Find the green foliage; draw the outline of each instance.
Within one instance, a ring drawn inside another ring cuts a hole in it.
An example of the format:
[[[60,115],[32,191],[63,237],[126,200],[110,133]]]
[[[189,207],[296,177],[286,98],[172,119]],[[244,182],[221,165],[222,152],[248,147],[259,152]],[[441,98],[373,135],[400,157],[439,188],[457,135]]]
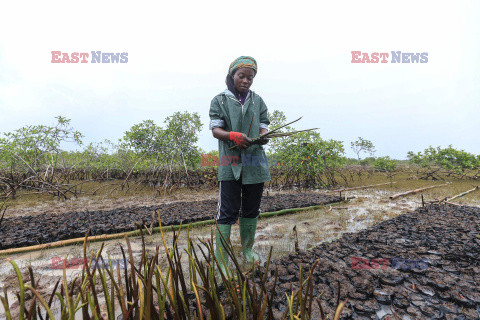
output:
[[[268,117],[270,121],[270,127],[272,128],[276,128],[288,122],[284,113],[278,110],[274,110],[272,113],[268,112]],[[285,132],[285,128],[283,128],[278,131],[279,132]]]
[[[70,127],[70,120],[61,116],[56,116],[57,124],[53,126],[37,125],[23,127],[12,132],[2,134],[3,136],[0,140],[0,165],[4,168],[8,167],[13,170],[20,167],[27,171],[37,172],[47,166],[54,168],[57,167],[58,162],[61,151],[60,147],[62,143],[69,142],[81,145],[83,135],[79,132]]]
[[[138,162],[136,168],[139,170],[156,168],[160,167],[173,169],[177,167],[192,168],[198,168],[201,162],[200,151],[196,146],[198,139],[198,135],[203,125],[200,120],[199,113],[180,112],[176,112],[172,115],[167,117],[164,122],[167,126],[163,127],[158,125],[152,120],[146,120],[131,127],[125,134],[119,145],[118,156],[123,158],[123,163],[133,164]]]
[[[200,164],[199,157],[199,151],[196,146],[198,139],[198,135],[204,125],[200,122],[200,117],[198,113],[180,112],[176,112],[171,116],[167,117],[165,121],[167,125],[165,132],[167,142],[167,146],[164,153],[169,154],[173,162],[178,163],[183,163],[187,167],[196,167]]]
[[[166,127],[163,128],[157,125],[151,120],[146,120],[139,124],[134,125],[125,134],[121,146],[124,152],[131,150],[138,154],[147,154],[146,159],[153,159],[165,166],[174,166],[179,165],[196,167],[199,163],[199,151],[196,146],[198,139],[198,135],[203,125],[201,124],[199,113],[179,112],[175,112],[172,116],[168,116],[165,120]]]
[[[462,150],[457,150],[450,145],[446,148],[441,148],[439,145],[436,149],[430,146],[422,152],[414,153],[410,151],[407,156],[410,162],[426,168],[434,166],[439,166],[446,169],[455,171],[457,173],[464,173],[467,169],[476,170],[480,168],[480,155],[475,155]]]
[[[153,120],[145,120],[139,124],[133,125],[130,130],[126,131],[123,139],[125,144],[124,143],[124,147],[133,149],[136,153],[141,153],[145,152],[150,154],[163,151],[162,150],[165,146],[165,142],[166,142],[164,138],[165,134],[162,128],[155,124]]]
[[[102,142],[96,143],[89,143],[82,151],[76,152],[62,152],[62,158],[70,160],[67,162],[77,162],[76,169],[97,169],[99,170],[116,169],[122,168],[122,163],[116,152],[118,147],[107,139]]]
[[[218,150],[211,150],[211,151],[207,153],[209,155],[213,157],[217,157],[217,158],[219,157],[219,153]]]
[[[341,167],[345,162],[343,142],[335,140],[323,140],[318,132],[312,131],[298,133],[294,136],[273,138],[269,145],[269,155],[275,157],[281,169],[291,175],[304,178],[309,185],[314,186],[321,184],[335,184],[334,173],[335,168]],[[279,124],[271,127],[274,128],[283,123],[286,119],[282,111],[273,111],[274,119],[278,119]],[[326,177],[327,181],[320,182],[322,174]],[[287,126],[285,131],[292,131],[294,128]]]
[[[83,135],[69,126],[70,120],[62,117],[57,117],[58,123],[54,126],[37,125],[24,127],[9,133],[0,134],[0,168],[3,178],[0,184],[0,193],[3,192],[5,197],[15,197],[16,190],[25,189],[32,189],[58,196],[67,199],[67,192],[77,196],[77,189],[68,185],[71,179],[125,179],[122,185],[122,191],[130,177],[137,177],[139,173],[145,177],[144,182],[159,186],[160,182],[171,191],[173,185],[189,184],[189,170],[196,169],[200,166],[201,160],[199,151],[196,146],[202,125],[198,113],[177,112],[165,119],[163,128],[157,125],[151,120],[144,121],[131,127],[116,144],[106,140],[100,143],[90,143],[80,151],[65,151],[60,148],[69,141],[81,145]]]
[[[375,160],[373,164],[374,168],[380,171],[389,173],[393,172],[396,168],[398,164],[397,160],[392,159],[391,160],[389,156],[384,156],[386,157],[380,157]]]
[[[373,143],[371,141],[361,138],[363,137],[358,137],[358,140],[351,142],[351,147],[353,151],[357,154],[358,161],[360,161],[360,153],[364,152],[368,152],[371,157],[373,157],[375,150]]]
[[[365,166],[370,166],[374,164],[372,163],[374,163],[376,159],[373,157],[368,157],[362,160],[360,160],[360,165]]]

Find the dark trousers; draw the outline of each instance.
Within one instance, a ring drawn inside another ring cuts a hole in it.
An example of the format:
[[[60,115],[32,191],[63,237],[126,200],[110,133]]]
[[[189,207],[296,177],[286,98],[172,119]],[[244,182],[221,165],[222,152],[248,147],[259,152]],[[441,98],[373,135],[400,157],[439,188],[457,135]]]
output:
[[[263,191],[264,183],[252,184],[244,184],[239,180],[235,180],[231,181],[219,181],[219,195],[218,208],[216,218],[217,224],[235,224],[239,216],[239,215],[244,218],[257,218],[260,213],[260,205]]]

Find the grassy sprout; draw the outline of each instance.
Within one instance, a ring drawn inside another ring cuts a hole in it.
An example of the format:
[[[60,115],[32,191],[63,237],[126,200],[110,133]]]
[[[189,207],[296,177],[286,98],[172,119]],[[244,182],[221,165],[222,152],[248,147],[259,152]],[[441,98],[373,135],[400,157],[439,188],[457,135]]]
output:
[[[18,319],[51,319],[69,320],[74,319],[116,319],[119,314],[125,319],[131,320],[176,319],[174,320],[273,319],[273,302],[278,279],[277,272],[269,277],[271,249],[264,269],[253,264],[249,271],[243,272],[234,254],[232,245],[228,242],[224,258],[232,261],[232,267],[223,274],[219,267],[220,261],[216,261],[213,234],[208,241],[194,242],[189,235],[189,228],[183,227],[177,232],[173,231],[172,244],[168,246],[166,236],[161,232],[161,245],[157,245],[154,253],[146,252],[142,231],[142,256],[135,261],[128,236],[125,239],[127,251],[120,245],[122,256],[129,259],[123,271],[117,263],[115,271],[109,256],[110,263],[106,264],[103,257],[103,243],[92,261],[87,259],[88,232],[83,245],[84,265],[81,275],[68,282],[65,259],[62,278],[57,282],[48,298],[39,293],[32,269],[29,267],[31,285],[25,284],[20,270],[15,262],[10,260],[18,279],[18,296],[19,310]],[[318,260],[307,274],[300,269],[298,288],[287,295],[287,307],[282,319],[312,319],[312,305],[315,301],[319,306],[324,320],[325,316],[319,299],[313,295],[313,271],[317,264]],[[12,319],[11,305],[5,288],[0,298],[4,307],[6,319]],[[186,229],[188,234],[188,247],[182,251],[178,244],[179,234]],[[160,250],[164,250],[167,267],[162,269],[160,265]],[[336,315],[341,313],[344,304],[337,301],[338,307]],[[26,300],[25,290],[32,291],[32,299]],[[266,288],[268,280],[273,280],[273,287]],[[51,309],[54,304],[59,306],[59,310]],[[187,260],[188,268],[182,266]]]

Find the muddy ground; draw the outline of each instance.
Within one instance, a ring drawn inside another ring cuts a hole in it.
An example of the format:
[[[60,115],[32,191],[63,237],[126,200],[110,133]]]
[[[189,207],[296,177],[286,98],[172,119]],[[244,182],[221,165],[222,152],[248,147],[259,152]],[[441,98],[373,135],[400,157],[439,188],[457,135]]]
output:
[[[353,233],[383,221],[400,217],[404,214],[409,215],[422,204],[419,194],[401,198],[394,201],[387,199],[391,194],[433,184],[430,182],[416,181],[405,185],[400,184],[371,189],[350,191],[346,195],[354,198],[347,203],[316,210],[260,220],[258,225],[255,249],[264,260],[271,246],[273,246],[273,258],[279,261],[293,252],[295,237],[293,226],[297,226],[299,247],[304,251],[323,243],[337,239],[346,232]],[[26,275],[26,265],[32,265],[35,273],[41,278],[42,292],[48,292],[62,275],[62,270],[52,268],[54,258],[83,258],[81,246],[77,245],[12,255],[8,256],[17,262]],[[0,263],[0,287],[7,287],[11,300],[15,301],[13,294],[16,290],[16,279],[12,269],[8,262],[3,259]],[[471,187],[468,183],[460,186],[452,185],[423,192],[426,201],[456,194]],[[105,247],[104,252],[111,255],[112,259],[121,258],[119,245],[126,245],[123,240],[104,241]],[[192,229],[190,235],[195,239],[208,239],[213,231],[211,225]],[[393,270],[377,269],[352,270],[369,279],[368,275],[383,272],[405,272],[390,268]],[[372,239],[359,238],[362,242],[367,240],[367,244],[358,254],[367,253],[366,259],[377,257],[383,259],[392,258],[388,256],[370,256],[376,251],[368,251]],[[147,250],[153,251],[160,242],[160,238],[157,234],[146,237]],[[231,239],[235,249],[241,258],[238,226],[234,226]],[[472,194],[467,197],[460,198],[457,202],[480,206],[478,194]],[[136,237],[131,239],[135,259],[141,255],[140,239]],[[93,256],[102,243],[98,242],[88,244],[88,253]],[[404,313],[403,319],[431,319],[423,314],[416,318],[403,309],[399,310]],[[385,316],[390,307],[380,304],[375,316]],[[73,278],[80,271],[75,269],[67,269],[68,278]],[[466,313],[463,318],[461,314],[458,319],[478,319]],[[180,244],[185,243],[185,232],[179,240]],[[363,181],[362,184],[372,184],[378,181]],[[303,255],[301,260],[291,257],[296,263],[302,263]],[[211,200],[219,196],[215,193],[211,193]],[[357,311],[349,305],[350,314]],[[93,201],[89,209],[96,210]],[[343,263],[350,261],[345,254]],[[329,255],[327,259],[336,259],[334,255]],[[171,233],[166,232],[166,236],[171,240]],[[117,207],[112,201],[110,209]],[[403,220],[391,220],[398,224]],[[361,301],[358,297],[348,299]],[[289,285],[286,280],[283,290]],[[322,287],[320,284],[317,290],[321,291]],[[347,286],[341,291],[346,293]],[[449,320],[452,316],[445,313]],[[405,231],[407,235],[414,231]],[[372,282],[379,281],[376,277]],[[329,291],[334,291],[328,285]],[[406,246],[407,254],[410,249]],[[441,221],[441,214],[437,219]],[[401,242],[395,245],[402,246]],[[0,305],[0,318],[2,311]],[[371,313],[367,318],[372,318]],[[456,226],[453,220],[452,226]],[[464,310],[469,311],[468,306]],[[450,304],[455,302],[444,302]]]
[[[192,190],[182,190],[172,194],[159,197],[140,192],[114,196],[101,195],[95,196],[81,196],[68,200],[41,197],[31,198],[27,196],[22,196],[8,202],[9,208],[5,217],[32,216],[42,214],[60,214],[70,212],[105,210],[113,210],[119,208],[147,206],[151,206],[186,201],[194,201],[214,199],[218,199],[218,190],[190,189]]]
[[[272,275],[277,271],[279,278],[275,300],[279,311],[284,311],[286,307],[286,293],[290,293],[292,288],[298,288],[299,268],[303,268],[304,272],[308,272],[315,261],[319,262],[313,273],[315,295],[320,295],[327,310],[332,312],[337,296],[338,280],[341,288],[340,300],[349,299],[342,319],[394,319],[394,315],[402,319],[480,319],[480,208],[476,207],[443,205],[431,205],[380,223],[374,226],[356,233],[346,233],[338,240],[323,244],[310,250],[294,253],[275,261],[270,271]],[[273,277],[268,286],[273,287]]]
[[[120,208],[109,210],[102,210],[59,213],[48,213],[31,216],[9,217],[4,219],[0,228],[0,249],[23,247],[63,240],[84,237],[89,230],[91,235],[111,234],[135,230],[139,226],[155,227],[159,226],[158,214],[160,214],[161,220],[163,226],[186,224],[194,222],[213,219],[216,213],[218,204],[217,200],[185,201],[158,205]],[[307,207],[315,205],[327,204],[341,201],[341,197],[334,195],[328,195],[311,192],[296,192],[298,193],[269,195],[262,198],[260,212],[271,212],[285,209]]]

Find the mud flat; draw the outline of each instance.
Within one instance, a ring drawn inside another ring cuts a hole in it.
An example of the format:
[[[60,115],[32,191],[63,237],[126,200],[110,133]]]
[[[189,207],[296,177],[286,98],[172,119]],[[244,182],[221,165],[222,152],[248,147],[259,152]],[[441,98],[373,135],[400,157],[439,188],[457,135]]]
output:
[[[159,226],[157,212],[161,213],[162,225],[168,226],[213,219],[217,210],[217,200],[204,200],[202,201],[179,202],[149,206],[142,206],[105,210],[70,212],[58,214],[52,213],[39,214],[30,216],[8,217],[4,219],[0,228],[0,249],[4,249],[22,247],[81,237],[90,229],[90,235],[110,234],[136,230],[138,224],[155,227]],[[337,196],[330,196],[313,192],[303,193],[277,194],[273,196],[264,196],[262,199],[261,212],[270,212],[284,209],[297,208],[339,202],[341,198]]]
[[[340,282],[340,300],[348,300],[342,319],[480,319],[480,207],[442,205],[430,205],[380,223],[362,231],[354,233],[346,233],[339,239],[332,242],[322,244],[310,250],[290,254],[273,262],[269,271],[269,286],[273,287],[275,270],[278,270],[278,281],[275,292],[275,303],[279,315],[287,306],[286,294],[291,294],[291,289],[297,287],[301,267],[305,274],[309,272],[315,261],[320,260],[313,273],[315,295],[320,297],[326,312],[331,312],[338,297],[337,290]],[[320,319],[318,306],[314,305],[314,313]]]

